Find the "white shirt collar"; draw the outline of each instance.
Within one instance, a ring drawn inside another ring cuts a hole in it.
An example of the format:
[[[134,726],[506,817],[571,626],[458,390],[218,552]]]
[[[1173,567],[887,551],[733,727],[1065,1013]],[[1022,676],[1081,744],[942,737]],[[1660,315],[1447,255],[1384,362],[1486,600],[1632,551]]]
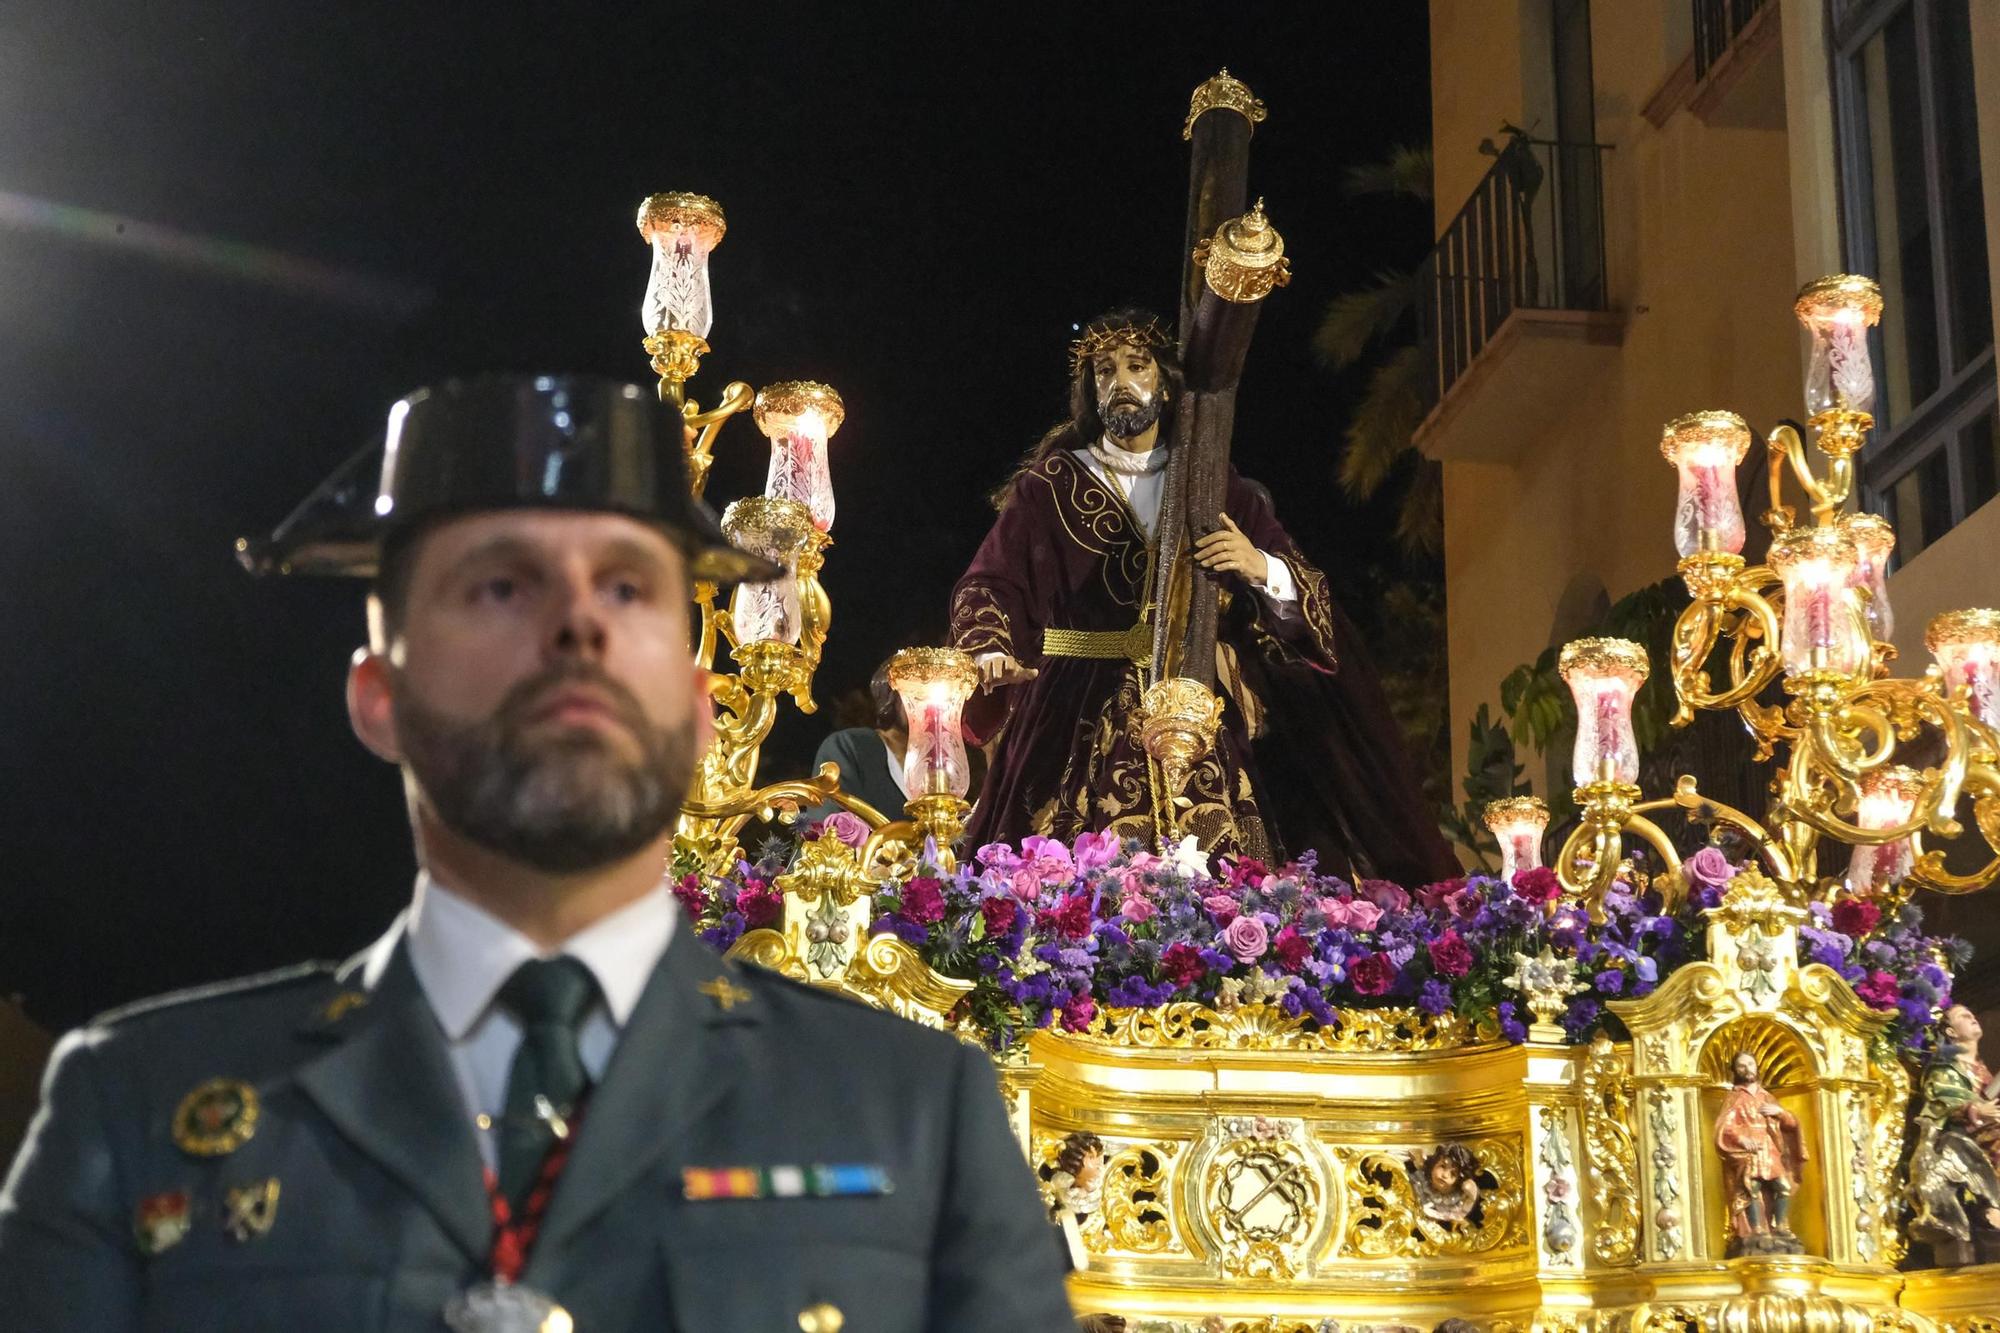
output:
[[[679,911],[664,881],[651,893],[588,926],[550,954],[494,916],[420,872],[406,930],[411,965],[445,1033],[454,1042],[461,1040],[489,1009],[499,989],[522,961],[565,954],[585,963],[597,981],[613,1025],[623,1028],[671,939]]]

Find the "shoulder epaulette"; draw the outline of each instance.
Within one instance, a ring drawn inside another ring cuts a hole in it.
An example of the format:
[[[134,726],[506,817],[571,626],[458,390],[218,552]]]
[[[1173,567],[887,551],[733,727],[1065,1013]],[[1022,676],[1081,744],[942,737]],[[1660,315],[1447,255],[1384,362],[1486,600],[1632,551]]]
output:
[[[250,976],[236,978],[180,990],[141,1000],[106,1011],[93,1019],[91,1026],[114,1025],[162,1011],[215,999],[234,998],[257,992],[279,990],[329,978],[334,975],[336,964],[316,960]]]

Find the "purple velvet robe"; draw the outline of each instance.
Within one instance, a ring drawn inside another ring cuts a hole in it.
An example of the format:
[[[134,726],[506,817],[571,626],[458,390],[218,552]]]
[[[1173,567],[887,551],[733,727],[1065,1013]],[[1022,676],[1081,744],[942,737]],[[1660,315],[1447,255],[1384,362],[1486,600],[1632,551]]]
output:
[[[1005,728],[967,832],[970,844],[1018,840],[1032,832],[1068,840],[1080,832],[1106,829],[1153,844],[1158,833],[1148,759],[1131,723],[1142,689],[1142,668],[1127,660],[1047,656],[1042,651],[1045,629],[1123,631],[1135,625],[1150,596],[1151,549],[1124,498],[1066,450],[1043,459],[1016,479],[997,521],[952,595],[951,642],[970,653],[1005,652],[1040,673],[1032,680],[973,700],[966,709],[967,731],[978,742]],[[1257,548],[1289,565],[1299,596],[1281,616],[1242,580],[1231,578],[1218,632],[1219,675],[1227,701],[1217,744],[1187,781],[1184,825],[1210,852],[1268,856],[1273,850],[1245,717],[1262,711],[1242,682],[1252,658],[1261,668],[1329,676],[1337,669],[1335,619],[1326,581],[1277,522],[1267,493],[1230,472],[1225,510]]]

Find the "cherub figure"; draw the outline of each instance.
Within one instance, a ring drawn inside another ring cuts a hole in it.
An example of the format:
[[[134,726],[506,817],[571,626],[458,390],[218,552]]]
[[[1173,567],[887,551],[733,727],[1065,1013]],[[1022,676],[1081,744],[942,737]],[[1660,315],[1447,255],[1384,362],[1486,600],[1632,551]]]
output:
[[[1481,1169],[1475,1154],[1463,1144],[1449,1143],[1436,1147],[1412,1173],[1419,1210],[1432,1220],[1452,1225],[1465,1223],[1478,1203],[1480,1191],[1476,1178]]]

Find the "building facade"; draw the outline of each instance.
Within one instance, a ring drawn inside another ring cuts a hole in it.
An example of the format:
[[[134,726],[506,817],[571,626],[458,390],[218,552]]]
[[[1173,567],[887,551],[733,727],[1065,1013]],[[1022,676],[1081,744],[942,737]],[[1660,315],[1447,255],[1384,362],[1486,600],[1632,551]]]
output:
[[[1861,460],[1862,503],[1894,524],[1898,548],[1890,588],[1904,670],[1921,670],[1927,621],[1952,607],[2000,604],[2000,416],[1995,413],[1994,310],[2000,307],[2000,0],[1433,0],[1430,7],[1437,247],[1420,275],[1419,307],[1431,384],[1415,445],[1443,466],[1454,775],[1465,771],[1468,723],[1512,668],[1589,628],[1612,599],[1674,575],[1671,518],[1677,478],[1658,450],[1663,423],[1687,412],[1721,407],[1744,415],[1760,438],[1782,420],[1802,421],[1806,340],[1790,309],[1802,284],[1829,272],[1864,272],[1881,282],[1888,308],[1875,339],[1879,422]],[[1766,496],[1760,445],[1740,478],[1753,533]],[[1528,772],[1539,792],[1568,779],[1565,757]]]

